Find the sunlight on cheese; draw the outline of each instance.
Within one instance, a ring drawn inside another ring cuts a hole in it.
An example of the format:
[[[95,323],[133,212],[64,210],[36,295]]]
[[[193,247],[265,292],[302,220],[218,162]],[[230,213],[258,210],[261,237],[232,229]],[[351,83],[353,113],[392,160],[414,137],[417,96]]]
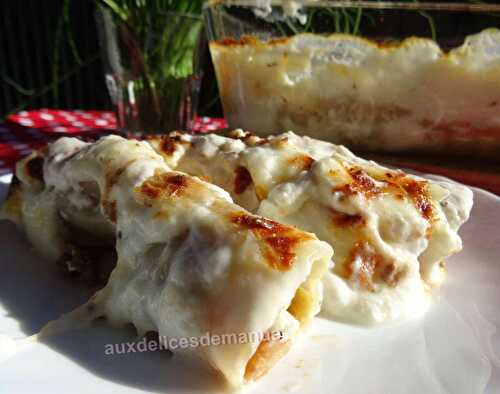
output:
[[[311,232],[334,247],[334,264],[323,280],[324,288],[323,315],[336,320],[366,324],[379,323],[418,316],[425,311],[429,303],[429,289],[443,280],[441,264],[445,258],[461,249],[461,240],[456,231],[467,220],[472,204],[472,192],[465,187],[452,183],[429,181],[361,159],[344,147],[307,137],[301,137],[291,132],[261,138],[237,129],[225,137],[212,134],[198,136],[173,134],[174,139],[183,141],[178,150],[164,150],[163,146],[171,146],[168,136],[151,138],[148,142],[171,164],[174,156],[176,169],[198,176],[208,177],[216,184],[226,189],[238,204],[258,214]],[[249,175],[244,192],[234,187],[242,167]]]
[[[157,203],[166,199],[180,200],[202,198],[206,206],[186,213],[186,218],[209,212],[207,208],[216,199],[226,204],[232,201],[251,212],[266,217],[258,219],[240,209],[225,218],[236,229],[250,231],[258,242],[262,260],[270,267],[282,272],[290,271],[294,245],[308,239],[282,225],[291,225],[315,235],[332,246],[335,252],[332,265],[323,279],[323,289],[303,283],[289,309],[301,321],[304,309],[310,312],[309,294],[314,300],[323,298],[322,315],[335,320],[365,324],[372,324],[404,319],[420,315],[428,307],[430,292],[444,280],[443,260],[463,247],[457,231],[468,218],[472,205],[472,192],[466,187],[450,182],[430,181],[359,158],[344,147],[290,132],[263,138],[237,129],[227,135],[192,135],[175,132],[169,135],[153,137],[144,142],[127,142],[129,151],[125,156],[122,146],[112,138],[104,140],[92,150],[96,162],[83,165],[74,151],[82,150],[81,142],[63,139],[50,149],[56,163],[72,162],[72,172],[62,172],[55,164],[45,169],[46,185],[65,195],[64,217],[84,228],[95,226],[103,233],[118,231],[123,234],[117,244],[126,246],[130,257],[142,252],[149,264],[160,256],[164,247],[159,231],[151,231],[133,221],[127,224],[139,233],[129,237],[117,224],[129,218],[121,214],[139,209],[128,203],[124,212],[120,198],[132,198],[146,208],[154,223],[177,222],[180,209]],[[225,272],[231,259],[230,250],[221,246],[210,258],[210,271],[198,269],[198,274],[208,282],[216,280],[220,272]],[[199,239],[202,245],[219,244],[220,236],[208,230],[202,238],[190,234],[178,234],[177,242]],[[30,225],[41,237],[53,236],[54,255],[62,246],[57,232],[40,232],[39,220]],[[168,167],[211,181],[214,185],[177,173],[157,172]],[[39,200],[47,202],[44,214],[50,214],[54,199]],[[108,170],[101,178],[92,174],[104,165]],[[243,242],[241,253],[247,253],[255,244]],[[99,210],[89,210],[89,203],[100,200]],[[141,243],[146,234],[152,238],[148,247]],[[209,320],[220,321],[221,316],[215,313]],[[275,238],[273,230],[279,230],[281,234]],[[47,227],[57,229],[59,224]],[[30,218],[27,208],[26,219]]]
[[[264,339],[207,346],[186,346],[171,351],[199,356],[222,374],[230,385],[238,386],[262,376],[283,356],[311,320],[319,312],[323,294],[321,278],[327,270],[333,251],[328,244],[296,228],[252,214],[232,202],[230,195],[219,187],[182,172],[172,171],[166,162],[167,156],[187,147],[173,135],[171,141],[161,141],[161,147],[166,155],[165,161],[148,143],[107,136],[92,144],[69,138],[63,138],[48,146],[47,152],[39,153],[44,162],[43,181],[39,186],[33,176],[22,176],[21,186],[23,193],[22,225],[37,250],[55,261],[62,254],[69,235],[62,220],[63,216],[71,225],[88,230],[95,224],[99,230],[93,235],[116,237],[117,264],[104,288],[96,293],[85,305],[49,324],[41,331],[41,337],[77,328],[99,317],[105,317],[108,323],[118,326],[133,323],[140,336],[152,331],[169,338],[200,338],[205,335],[263,334],[281,330],[282,340]]]

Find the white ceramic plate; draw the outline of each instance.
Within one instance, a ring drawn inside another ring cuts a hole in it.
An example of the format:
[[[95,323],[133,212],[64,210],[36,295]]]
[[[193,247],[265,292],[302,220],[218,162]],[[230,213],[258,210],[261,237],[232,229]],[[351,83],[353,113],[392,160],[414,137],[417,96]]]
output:
[[[453,394],[500,393],[500,203],[500,198],[475,188],[475,204],[471,219],[463,228],[464,251],[448,260],[448,278],[442,289],[436,293],[432,309],[421,319],[381,328],[363,328],[333,323],[317,318],[308,335],[262,380],[245,391],[257,394],[269,393],[332,394],[449,393]],[[161,352],[130,353],[125,355],[105,355],[105,345],[134,340],[133,331],[112,329],[102,326],[65,334],[42,343],[10,339],[22,338],[37,332],[43,324],[82,303],[91,294],[90,290],[62,279],[55,270],[34,255],[20,233],[9,223],[0,221],[0,394],[49,393],[53,394],[106,393],[139,393],[200,394],[221,392],[220,383],[212,372],[198,365]],[[0,179],[0,202],[6,190],[7,176]]]

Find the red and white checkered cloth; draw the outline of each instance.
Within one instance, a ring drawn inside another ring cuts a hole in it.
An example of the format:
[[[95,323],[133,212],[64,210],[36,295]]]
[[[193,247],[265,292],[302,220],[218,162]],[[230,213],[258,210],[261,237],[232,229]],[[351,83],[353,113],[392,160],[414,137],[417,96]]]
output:
[[[114,113],[110,112],[96,111],[84,111],[76,110],[74,111],[43,109],[34,111],[22,111],[8,117],[8,123],[14,126],[22,128],[36,129],[40,132],[53,135],[68,134],[97,133],[108,131],[112,131],[116,129],[116,119]]]
[[[8,117],[5,123],[0,123],[0,175],[12,172],[16,162],[23,157],[51,141],[64,135],[93,137],[114,132],[117,126],[115,114],[107,111],[86,111],[76,110],[72,111],[52,109],[43,109],[31,111],[22,111]],[[212,131],[226,128],[227,124],[224,119],[204,117],[197,117],[193,129],[200,132]]]
[[[38,132],[30,129],[22,134],[15,134],[8,125],[4,123],[0,123],[0,175],[12,172],[16,162],[23,157],[47,143],[47,140]]]

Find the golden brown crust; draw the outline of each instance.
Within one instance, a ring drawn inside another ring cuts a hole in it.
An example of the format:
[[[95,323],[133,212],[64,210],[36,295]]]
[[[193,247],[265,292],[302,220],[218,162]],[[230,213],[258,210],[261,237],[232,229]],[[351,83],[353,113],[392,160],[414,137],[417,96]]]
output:
[[[362,169],[355,167],[350,167],[346,169],[351,178],[351,182],[347,183],[343,185],[334,187],[331,192],[341,192],[348,196],[357,194],[361,194],[368,198],[372,198],[376,196],[382,192],[382,191],[368,175]],[[333,172],[332,176],[336,176],[336,172]]]
[[[239,39],[231,38],[227,38],[219,40],[211,41],[210,45],[226,48],[243,47],[247,46],[262,49],[268,49],[271,47],[279,45],[285,45],[304,37],[318,37],[318,34],[310,33],[302,33],[288,37],[276,37],[265,41],[250,35],[242,35]],[[431,39],[419,37],[408,37],[401,41],[396,40],[392,41],[378,41],[343,33],[334,33],[327,36],[320,36],[327,40],[336,40],[362,43],[381,50],[392,51],[403,48],[407,48],[419,43],[426,43],[435,44]],[[442,57],[446,58],[450,58],[450,52],[441,51]]]
[[[362,215],[358,214],[348,214],[337,211],[330,207],[330,212],[332,216],[332,223],[337,227],[344,227],[342,228],[351,227],[360,227],[366,225],[366,219]]]
[[[265,144],[269,142],[269,139],[265,137],[260,137],[250,132],[246,131],[237,130],[233,130],[225,134],[228,138],[239,140],[244,142],[248,146],[256,146]]]
[[[267,247],[262,249],[262,253],[271,267],[278,270],[286,270],[290,269],[295,258],[294,248],[298,243],[313,238],[308,234],[297,231],[295,228],[280,224],[271,220],[241,212],[239,213],[231,214],[229,218],[231,222],[239,227],[251,230],[258,239],[265,241]]]
[[[401,171],[399,171],[394,173],[386,172],[381,180],[385,181],[388,186],[387,191],[391,191],[398,198],[404,198],[405,196],[411,199],[422,217],[430,221],[434,219],[434,213],[430,195],[428,188],[428,182],[424,180],[420,181],[413,178]]]
[[[379,282],[383,282],[392,287],[396,286],[406,273],[406,268],[399,269],[394,261],[389,261],[376,251],[367,240],[363,240],[357,242],[350,250],[343,267],[344,269],[343,276],[352,280],[358,283],[362,289],[373,292],[375,291],[375,283]],[[357,261],[360,266],[356,267],[354,266]]]
[[[434,214],[431,198],[428,188],[428,182],[414,179],[402,171],[392,172],[386,172],[381,176],[377,176],[372,179],[366,172],[357,167],[344,167],[353,181],[340,186],[333,187],[332,192],[342,192],[346,195],[362,194],[366,198],[373,198],[384,193],[389,193],[393,195],[398,199],[409,198],[413,203],[422,217],[429,221],[433,220]],[[377,186],[373,180],[384,182],[385,186]],[[336,171],[330,171],[330,176],[337,177]]]
[[[194,186],[195,182],[188,176],[178,173],[174,173],[157,171],[153,176],[149,178],[136,188],[136,192],[147,200],[154,200],[159,199],[163,196],[179,196],[187,191],[187,189]]]
[[[150,136],[146,137],[147,141],[158,144],[159,153],[165,156],[172,156],[178,149],[179,145],[186,145],[188,146],[192,144],[188,141],[187,141],[182,138],[182,133],[174,132],[164,136]]]
[[[289,163],[294,166],[300,168],[304,170],[309,170],[315,162],[315,160],[311,157],[307,155],[299,155],[289,160]]]
[[[424,181],[417,181],[408,177],[406,177],[401,185],[409,196],[413,201],[415,205],[421,216],[430,221],[433,217],[433,207],[429,196],[428,187],[428,182]]]
[[[262,46],[262,47],[282,44],[286,44],[290,39],[285,37],[281,38],[273,38],[266,42],[264,42],[253,36],[245,35],[238,39],[232,38],[225,38],[221,40],[211,42],[212,45],[216,45],[224,47],[251,46]]]

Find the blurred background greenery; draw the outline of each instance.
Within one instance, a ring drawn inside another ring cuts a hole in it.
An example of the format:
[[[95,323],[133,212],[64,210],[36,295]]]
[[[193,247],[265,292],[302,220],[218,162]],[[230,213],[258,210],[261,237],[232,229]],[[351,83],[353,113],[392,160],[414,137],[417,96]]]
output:
[[[154,11],[159,7],[176,8],[182,12],[200,12],[203,0],[41,0],[5,0],[0,2],[0,76],[2,83],[0,94],[0,117],[24,109],[48,107],[75,109],[112,109],[105,83],[102,53],[99,46],[95,17],[97,3],[105,3],[126,19],[139,30],[145,19],[133,13],[134,7]],[[208,51],[204,51],[207,55],[202,58],[199,67],[204,71],[198,112],[202,115],[223,116],[218,94],[213,69]],[[357,9],[344,10],[334,10],[331,16],[340,32],[363,34],[363,21],[368,28],[372,19],[383,15],[364,13]],[[436,25],[435,21],[428,19],[428,36],[432,37],[438,29],[460,29],[468,20],[456,20],[452,26]],[[307,30],[310,23],[305,25],[295,24],[282,25],[286,34]],[[494,1],[465,0],[469,3],[499,3]],[[399,21],[395,20],[385,24],[391,26]],[[417,0],[401,0],[413,3]]]
[[[4,117],[10,113],[24,109],[48,107],[74,109],[112,109],[104,78],[103,56],[99,46],[95,17],[97,3],[122,6],[128,3],[148,5],[162,3],[166,6],[178,7],[181,12],[200,12],[202,1],[134,0],[117,1],[64,0],[8,0],[0,2],[0,118]],[[205,76],[202,83],[200,109],[201,115],[222,116],[222,111],[218,97],[213,68],[207,51],[200,65]],[[136,22],[130,19],[131,23],[137,26]]]

